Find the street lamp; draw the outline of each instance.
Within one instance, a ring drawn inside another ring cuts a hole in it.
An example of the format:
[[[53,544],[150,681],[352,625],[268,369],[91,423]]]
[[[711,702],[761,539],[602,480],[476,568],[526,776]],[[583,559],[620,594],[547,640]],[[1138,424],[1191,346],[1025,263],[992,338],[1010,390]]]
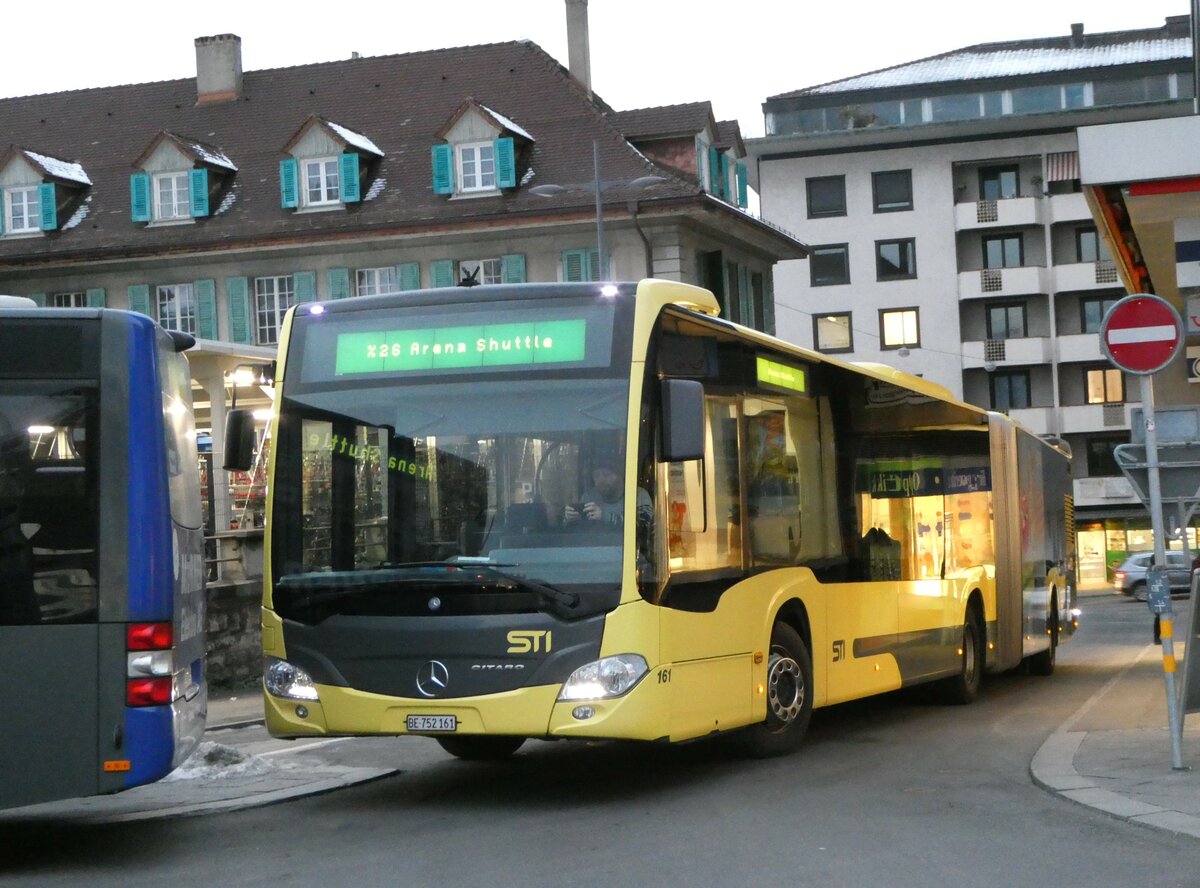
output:
[[[595,196],[596,236],[599,269],[602,278],[606,276],[606,254],[603,216],[602,193],[605,188],[617,186],[644,188],[668,181],[665,177],[654,175],[641,176],[631,180],[619,180],[604,182],[601,179],[599,153],[599,140],[593,140],[594,181],[591,183],[567,186],[550,183],[532,186],[528,191],[542,197],[551,197],[572,191],[586,191],[593,192]]]

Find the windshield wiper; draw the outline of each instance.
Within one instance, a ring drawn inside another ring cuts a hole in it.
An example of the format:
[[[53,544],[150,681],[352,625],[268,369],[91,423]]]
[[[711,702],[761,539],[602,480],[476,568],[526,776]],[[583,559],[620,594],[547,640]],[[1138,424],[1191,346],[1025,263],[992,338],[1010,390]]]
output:
[[[581,598],[578,594],[561,590],[547,584],[538,582],[499,570],[495,564],[471,564],[472,569],[483,569],[502,579],[508,580],[520,587],[536,593],[547,603],[560,605],[568,609],[574,609],[578,607]],[[499,565],[507,567],[512,565]]]

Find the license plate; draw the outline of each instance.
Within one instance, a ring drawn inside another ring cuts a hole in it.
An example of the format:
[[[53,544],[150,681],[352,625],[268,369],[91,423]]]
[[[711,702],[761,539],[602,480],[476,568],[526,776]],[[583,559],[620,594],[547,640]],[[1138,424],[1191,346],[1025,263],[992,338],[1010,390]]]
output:
[[[435,733],[440,732],[455,732],[457,728],[457,717],[453,715],[409,715],[406,719],[406,727],[409,732]]]

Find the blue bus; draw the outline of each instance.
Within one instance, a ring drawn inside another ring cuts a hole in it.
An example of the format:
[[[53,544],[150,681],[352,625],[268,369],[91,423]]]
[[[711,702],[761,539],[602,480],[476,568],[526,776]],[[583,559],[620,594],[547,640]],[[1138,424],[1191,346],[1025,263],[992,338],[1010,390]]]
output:
[[[189,335],[165,331],[144,315],[105,309],[38,309],[30,301],[0,296],[0,808],[113,792],[160,779],[193,752],[203,732],[207,708],[203,528],[189,370],[183,352],[195,342]]]

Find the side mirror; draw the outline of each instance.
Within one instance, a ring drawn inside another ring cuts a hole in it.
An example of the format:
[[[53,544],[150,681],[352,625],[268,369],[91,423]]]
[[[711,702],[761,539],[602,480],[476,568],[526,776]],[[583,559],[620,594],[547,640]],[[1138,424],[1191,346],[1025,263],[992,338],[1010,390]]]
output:
[[[701,459],[704,455],[704,393],[702,384],[696,380],[666,379],[661,382],[662,435],[661,444],[661,460],[665,462],[677,462]]]
[[[228,471],[248,471],[253,468],[255,437],[253,413],[247,409],[235,408],[228,412],[226,418],[224,448],[224,461],[223,468]]]

